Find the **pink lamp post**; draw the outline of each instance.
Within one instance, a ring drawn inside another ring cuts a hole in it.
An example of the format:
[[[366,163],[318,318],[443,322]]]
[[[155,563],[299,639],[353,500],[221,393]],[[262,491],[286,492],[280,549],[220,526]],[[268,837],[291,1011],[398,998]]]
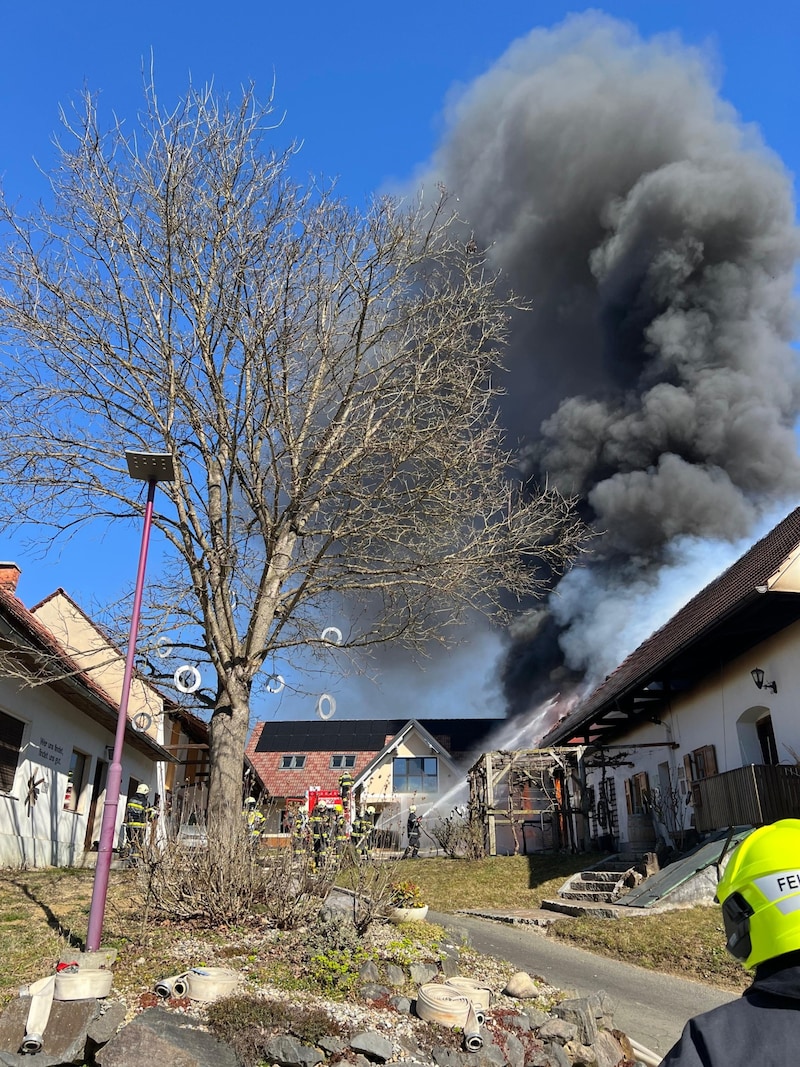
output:
[[[121,692],[112,761],[108,771],[105,800],[89,917],[86,945],[86,951],[96,951],[100,946],[118,811],[122,773],[122,755],[140,615],[156,485],[160,481],[174,481],[174,469],[172,455],[162,453],[125,452],[130,477],[148,482],[148,492],[126,660]]]

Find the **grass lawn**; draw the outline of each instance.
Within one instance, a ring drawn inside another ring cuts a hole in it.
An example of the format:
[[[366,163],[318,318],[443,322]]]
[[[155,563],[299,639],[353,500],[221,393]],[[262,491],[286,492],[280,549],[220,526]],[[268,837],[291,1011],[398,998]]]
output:
[[[0,871],[0,941],[4,966],[0,971],[0,1004],[5,1003],[25,984],[52,972],[59,958],[81,944],[86,934],[93,879],[92,871],[47,869],[26,871]],[[595,952],[729,989],[743,989],[748,983],[745,972],[725,952],[719,908],[699,907],[622,920],[560,919],[548,934]],[[432,910],[451,912],[463,908],[532,908],[556,892],[568,875],[586,866],[590,856],[493,857],[477,861],[439,859],[407,860],[397,866],[402,878],[417,882]],[[115,969],[115,987],[146,990],[175,963],[168,950],[170,942],[190,938],[218,946],[228,938],[247,939],[247,931],[203,930],[183,924],[145,923],[133,871],[111,873],[102,944],[119,950]]]

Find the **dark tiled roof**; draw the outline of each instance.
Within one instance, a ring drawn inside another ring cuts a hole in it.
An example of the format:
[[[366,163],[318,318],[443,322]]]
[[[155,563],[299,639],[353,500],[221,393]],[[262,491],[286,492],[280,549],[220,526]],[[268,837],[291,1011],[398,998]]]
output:
[[[379,752],[410,720],[406,719],[345,719],[259,722],[254,730],[255,752],[306,753],[317,751],[332,753]],[[417,719],[451,754],[471,751],[502,720],[458,718],[438,719],[423,719]]]
[[[724,572],[696,595],[663,626],[643,642],[576,710],[553,729],[539,744],[546,745],[563,743],[590,727],[603,712],[637,687],[641,687],[666,667],[672,659],[737,613],[765,597],[778,598],[786,595],[779,592],[769,594],[766,586],[780,566],[800,545],[800,508],[793,511]]]

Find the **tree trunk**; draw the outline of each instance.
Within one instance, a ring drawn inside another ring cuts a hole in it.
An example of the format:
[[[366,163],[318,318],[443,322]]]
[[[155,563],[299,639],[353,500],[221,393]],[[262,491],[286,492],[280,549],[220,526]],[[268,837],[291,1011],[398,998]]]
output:
[[[223,835],[234,829],[241,814],[242,805],[243,759],[249,726],[251,679],[235,669],[226,680],[211,719],[210,740],[210,769],[208,823],[210,832]]]

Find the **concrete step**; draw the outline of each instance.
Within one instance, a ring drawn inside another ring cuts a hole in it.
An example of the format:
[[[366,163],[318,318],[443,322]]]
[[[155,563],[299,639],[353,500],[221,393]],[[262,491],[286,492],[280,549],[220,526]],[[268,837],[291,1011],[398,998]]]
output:
[[[573,879],[567,887],[567,891],[582,893],[610,893],[616,885],[616,881],[606,880],[608,881],[581,879]]]
[[[546,911],[550,911],[564,915],[575,917],[590,916],[601,918],[619,918],[619,909],[611,905],[605,905],[599,902],[583,903],[559,899],[557,900],[543,900],[540,907]]]
[[[601,903],[611,903],[613,898],[611,893],[607,891],[599,892],[590,892],[566,890],[567,891],[561,891],[559,895],[562,899],[574,901]]]
[[[603,870],[593,868],[581,872],[576,878],[589,882],[602,882],[613,883],[617,881],[629,868]]]

